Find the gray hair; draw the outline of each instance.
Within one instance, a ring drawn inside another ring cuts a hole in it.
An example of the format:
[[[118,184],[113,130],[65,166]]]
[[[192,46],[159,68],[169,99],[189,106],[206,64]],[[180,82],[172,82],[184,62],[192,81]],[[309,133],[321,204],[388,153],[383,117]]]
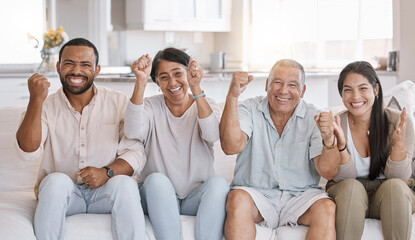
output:
[[[279,67],[290,67],[295,68],[300,70],[300,87],[302,91],[305,84],[305,73],[304,68],[301,64],[294,60],[290,59],[283,59],[278,61],[273,65],[273,66],[270,72],[270,75],[274,68]]]

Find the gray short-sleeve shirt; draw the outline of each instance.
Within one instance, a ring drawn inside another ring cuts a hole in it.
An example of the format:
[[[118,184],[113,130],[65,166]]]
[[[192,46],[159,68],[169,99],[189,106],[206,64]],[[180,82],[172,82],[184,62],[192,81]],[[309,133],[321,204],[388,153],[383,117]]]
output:
[[[319,113],[318,109],[312,105],[305,102],[301,99],[292,115],[288,121],[283,131],[282,136],[279,136],[270,116],[268,100],[266,96],[261,96],[243,101],[238,106],[238,114],[241,130],[247,134],[248,140],[244,150],[238,154],[232,186],[245,186],[253,188],[270,198],[275,197],[278,191],[287,191],[291,192],[295,195],[299,195],[306,190],[310,188],[319,188],[318,185],[320,177],[315,168],[313,158],[320,155],[322,150],[322,141],[321,134],[317,126],[313,117]]]

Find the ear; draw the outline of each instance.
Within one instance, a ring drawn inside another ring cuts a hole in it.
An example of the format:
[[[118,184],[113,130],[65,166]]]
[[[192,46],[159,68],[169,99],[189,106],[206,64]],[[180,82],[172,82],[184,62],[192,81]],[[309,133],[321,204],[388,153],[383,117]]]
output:
[[[95,75],[96,77],[99,73],[101,69],[100,65],[97,65],[95,69]]]
[[[304,95],[306,90],[306,85],[304,85],[300,96],[302,99]]]
[[[267,92],[268,90],[268,80],[269,78],[266,79],[265,91]]]
[[[59,75],[60,75],[60,64],[59,60],[56,64],[56,69]]]

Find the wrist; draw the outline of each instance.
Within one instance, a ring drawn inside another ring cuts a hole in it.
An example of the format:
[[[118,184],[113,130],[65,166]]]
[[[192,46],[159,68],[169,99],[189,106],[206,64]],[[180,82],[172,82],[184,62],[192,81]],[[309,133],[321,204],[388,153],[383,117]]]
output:
[[[201,93],[196,95],[194,94],[190,97],[193,99],[197,99],[198,98],[205,97],[205,94],[203,90]]]
[[[336,137],[334,135],[330,144],[330,141],[328,146],[326,143],[326,140],[323,139],[322,144],[323,142],[323,148],[329,150],[335,148],[337,145]]]

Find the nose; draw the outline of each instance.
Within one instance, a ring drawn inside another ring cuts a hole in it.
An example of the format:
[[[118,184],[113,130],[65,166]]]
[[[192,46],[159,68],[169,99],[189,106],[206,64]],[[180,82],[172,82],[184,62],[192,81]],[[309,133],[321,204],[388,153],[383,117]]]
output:
[[[288,86],[286,84],[282,84],[279,89],[280,93],[283,93],[284,94],[288,92]]]

